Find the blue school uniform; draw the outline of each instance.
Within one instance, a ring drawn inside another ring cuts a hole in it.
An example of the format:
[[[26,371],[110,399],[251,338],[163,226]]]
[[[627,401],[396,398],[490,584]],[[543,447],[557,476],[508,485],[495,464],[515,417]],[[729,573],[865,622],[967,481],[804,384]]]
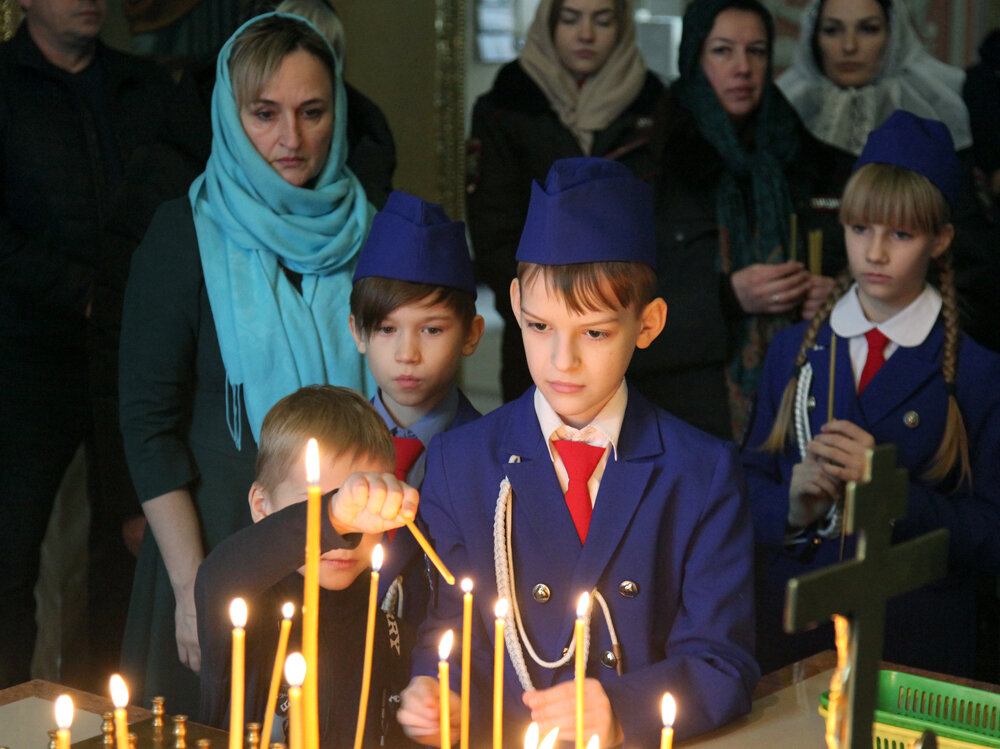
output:
[[[396,532],[391,543],[385,543],[386,555],[380,576],[378,598],[383,601],[390,586],[398,576],[403,575],[403,603],[402,618],[413,626],[417,626],[425,618],[431,585],[429,581],[436,581],[436,570],[428,577],[424,554],[409,530],[403,527]],[[480,413],[457,386],[453,386],[443,400],[409,428],[399,427],[381,401],[381,390],[371,400],[372,405],[386,424],[392,436],[419,439],[425,448],[407,473],[406,483],[419,489],[424,477],[428,444],[436,434],[462,425],[480,417]]]
[[[1000,560],[1000,358],[963,334],[958,355],[956,395],[968,435],[973,482],[956,488],[954,478],[933,485],[921,478],[941,441],[947,410],[947,395],[941,367],[945,333],[940,316],[921,345],[897,348],[858,396],[847,341],[839,338],[836,351],[833,418],[849,420],[871,434],[877,444],[895,443],[899,464],[910,471],[908,514],[894,523],[893,539],[898,542],[944,526],[951,531],[948,577],[941,581],[891,600],[888,606],[884,654],[886,660],[958,675],[972,676],[975,647],[975,572],[997,573]],[[742,457],[749,487],[757,546],[758,657],[764,671],[833,645],[830,627],[794,636],[784,635],[780,625],[787,579],[838,561],[840,547],[839,533],[826,538],[813,527],[785,545],[789,487],[793,466],[802,460],[798,446],[776,454],[755,449],[767,438],[807,325],[803,323],[780,332],[772,342],[766,358],[755,415]],[[831,330],[829,321],[821,327],[814,347],[806,353],[812,379],[808,394],[808,423],[815,436],[827,418]],[[850,538],[844,557],[853,556],[853,544]]]
[[[476,585],[472,635],[473,743],[490,736],[495,598],[494,521],[500,485],[507,478],[513,493],[510,529],[517,600],[527,635],[542,659],[557,660],[572,638],[577,600],[582,592],[596,589],[605,599],[622,648],[622,676],[617,673],[610,634],[599,606],[593,606],[587,674],[600,680],[623,729],[627,746],[655,746],[661,729],[660,700],[664,691],[672,691],[681,707],[676,727],[679,738],[704,732],[748,711],[759,672],[752,655],[751,525],[736,449],[668,415],[630,388],[615,455],[610,456],[599,485],[585,546],[581,545],[535,412],[533,387],[520,398],[466,426],[438,435],[430,446],[420,509],[439,554],[457,577],[469,576]],[[437,643],[446,627],[461,633],[461,590],[443,584],[420,634],[414,674],[437,674]],[[505,734],[511,746],[519,742],[530,718],[508,653],[504,670]],[[542,689],[573,678],[573,662],[552,671],[527,660],[533,686]],[[460,684],[460,665],[452,657],[452,685]]]

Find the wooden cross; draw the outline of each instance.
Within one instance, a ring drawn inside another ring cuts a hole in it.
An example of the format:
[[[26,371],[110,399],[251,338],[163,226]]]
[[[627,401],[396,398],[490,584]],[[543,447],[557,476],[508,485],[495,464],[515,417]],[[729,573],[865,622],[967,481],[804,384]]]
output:
[[[849,482],[846,490],[844,516],[846,531],[856,536],[856,557],[789,580],[787,584],[784,629],[791,633],[813,628],[833,616],[841,615],[848,620],[846,664],[843,651],[838,659],[845,668],[838,668],[835,678],[841,682],[831,686],[831,696],[842,686],[846,714],[831,716],[837,724],[834,731],[828,722],[828,745],[855,749],[867,749],[872,746],[872,725],[877,699],[877,668],[882,655],[886,603],[887,599],[943,577],[947,569],[949,531],[942,528],[899,544],[892,545],[892,520],[906,515],[907,499],[907,470],[896,468],[896,448],[888,443],[868,452],[865,480],[861,483]],[[831,698],[831,714],[837,709]]]

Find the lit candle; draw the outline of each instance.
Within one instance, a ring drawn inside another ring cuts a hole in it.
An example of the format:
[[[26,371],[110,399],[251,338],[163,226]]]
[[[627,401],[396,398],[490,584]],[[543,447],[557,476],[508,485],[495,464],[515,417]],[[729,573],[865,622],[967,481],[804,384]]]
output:
[[[505,654],[504,631],[504,623],[508,608],[508,601],[502,597],[495,606],[495,632],[493,710],[493,749],[502,749],[502,737],[503,681]]]
[[[307,673],[307,665],[303,656],[298,653],[291,653],[285,661],[285,678],[289,685],[288,695],[289,707],[288,749],[303,749],[303,734],[302,685]]]
[[[377,611],[377,599],[380,571],[383,560],[383,546],[377,543],[372,552],[371,563],[372,570],[371,577],[363,667],[362,682],[354,745],[354,749],[361,749],[364,735],[370,686],[373,649],[374,630]]]
[[[558,737],[559,727],[553,728],[544,738],[539,744],[540,729],[536,722],[531,722],[526,732],[524,745],[525,749],[552,749]]]
[[[291,620],[294,614],[294,605],[290,602],[286,602],[282,608],[282,619],[276,655],[274,663],[265,711],[261,736],[264,746],[270,746],[274,714],[281,676],[291,625]]]
[[[597,734],[593,734],[588,742],[587,741],[586,749],[600,749],[600,745],[599,738]]]
[[[673,735],[673,726],[676,715],[676,703],[672,695],[667,691],[662,698],[661,708],[663,727],[661,737],[660,749],[672,749]]]
[[[114,716],[116,749],[128,749],[128,731],[126,709],[129,698],[127,686],[120,675],[116,674],[110,678],[110,688],[113,704],[115,705]]]
[[[55,720],[58,727],[56,734],[56,745],[57,749],[70,749],[71,740],[70,731],[73,719],[74,712],[74,708],[72,700],[69,696],[64,694],[58,697],[55,703]]]
[[[440,725],[441,747],[446,748],[451,746],[450,727],[450,707],[449,700],[450,696],[449,669],[448,659],[452,648],[454,635],[452,630],[448,630],[443,636],[439,645],[439,688],[440,710]]]
[[[245,644],[245,628],[248,614],[246,602],[241,598],[237,597],[230,603],[230,617],[233,625],[232,636],[231,693],[230,706],[230,726],[229,745],[230,749],[242,749],[243,720],[244,704],[244,666]]]
[[[578,603],[574,632],[575,646],[575,688],[576,694],[575,705],[576,709],[575,718],[575,743],[576,749],[584,749],[583,727],[584,723],[584,688],[585,672],[584,649],[584,626],[590,603],[590,594],[585,592],[581,596]]]
[[[461,749],[469,749],[469,710],[470,688],[471,652],[472,593],[473,583],[469,578],[463,578],[461,585],[463,592],[463,624],[461,660],[462,666],[461,689],[461,706],[460,745]]]
[[[306,663],[306,673],[303,690],[304,743],[310,749],[315,749],[319,746],[318,733],[318,700],[317,691],[318,651],[318,627],[319,587],[318,582],[320,547],[321,500],[320,477],[320,462],[318,444],[314,438],[307,442],[306,461],[306,470],[308,486],[307,511],[307,529],[305,545],[305,577],[303,603],[302,654]]]

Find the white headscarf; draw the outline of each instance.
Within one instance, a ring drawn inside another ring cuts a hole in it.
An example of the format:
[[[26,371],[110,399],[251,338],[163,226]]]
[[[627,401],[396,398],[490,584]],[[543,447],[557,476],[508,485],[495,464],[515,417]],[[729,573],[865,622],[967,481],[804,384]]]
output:
[[[616,46],[600,70],[586,81],[582,88],[560,61],[550,32],[548,20],[554,0],[541,0],[519,59],[520,66],[540,88],[561,121],[574,135],[584,154],[590,155],[594,134],[604,129],[636,99],[645,83],[646,67],[635,41],[635,29],[631,0],[625,0]]]
[[[962,70],[937,60],[924,49],[913,27],[903,0],[892,0],[888,22],[888,39],[879,71],[871,83],[858,88],[842,88],[831,81],[818,66],[813,54],[812,40],[822,0],[812,0],[802,17],[799,41],[792,67],[779,77],[776,83],[797,112],[808,130],[819,140],[856,155],[861,153],[869,132],[880,125],[895,109],[904,109],[922,117],[940,120],[948,127],[958,150],[972,146],[972,138],[967,109],[961,95],[965,74]]]

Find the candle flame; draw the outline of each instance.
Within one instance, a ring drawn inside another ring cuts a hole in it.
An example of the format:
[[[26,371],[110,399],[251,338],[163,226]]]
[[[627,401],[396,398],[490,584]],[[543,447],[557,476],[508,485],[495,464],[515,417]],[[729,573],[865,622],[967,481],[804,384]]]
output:
[[[505,619],[509,608],[509,604],[506,598],[500,598],[495,605],[495,615],[497,619]]]
[[[243,628],[246,624],[248,616],[247,605],[244,599],[238,597],[233,599],[230,605],[230,617],[234,628]]]
[[[290,653],[286,659],[284,668],[286,680],[291,687],[301,687],[304,681],[307,667],[306,662],[301,653]]]
[[[600,749],[599,739],[597,734],[593,734],[590,739],[586,745],[586,749]]]
[[[454,631],[449,629],[442,637],[439,646],[439,658],[443,661],[448,659],[453,645],[454,635]]]
[[[110,679],[110,689],[112,700],[116,708],[125,708],[129,700],[129,694],[128,689],[122,677],[118,674],[114,674]]]
[[[285,602],[282,607],[282,615],[284,619],[291,619],[294,615],[295,608],[293,602]]]
[[[311,438],[307,441],[306,458],[306,468],[307,482],[310,484],[319,484],[320,473],[318,443],[315,439]]]
[[[70,728],[73,722],[74,710],[74,706],[72,700],[69,695],[63,694],[58,697],[55,703],[55,720],[59,729],[66,730]]]
[[[465,594],[471,593],[473,589],[473,583],[471,579],[467,578],[463,578],[461,582],[461,588]]]
[[[558,737],[559,728],[557,726],[550,731],[544,738],[539,745],[539,749],[551,749],[554,747]],[[588,749],[591,749],[590,745],[588,743]],[[594,749],[597,749],[596,744]],[[596,734],[594,738],[596,739]]]
[[[586,617],[590,604],[590,594],[586,592],[580,596],[577,608],[577,618],[582,619]]]
[[[379,572],[382,566],[384,557],[384,551],[381,544],[376,544],[372,552],[371,561],[371,565],[374,572]]]
[[[666,692],[662,699],[661,708],[663,725],[666,727],[672,727],[676,717],[676,703],[671,693]]]
[[[528,728],[525,736],[524,749],[537,749],[539,737],[539,725],[535,722],[531,722]]]

